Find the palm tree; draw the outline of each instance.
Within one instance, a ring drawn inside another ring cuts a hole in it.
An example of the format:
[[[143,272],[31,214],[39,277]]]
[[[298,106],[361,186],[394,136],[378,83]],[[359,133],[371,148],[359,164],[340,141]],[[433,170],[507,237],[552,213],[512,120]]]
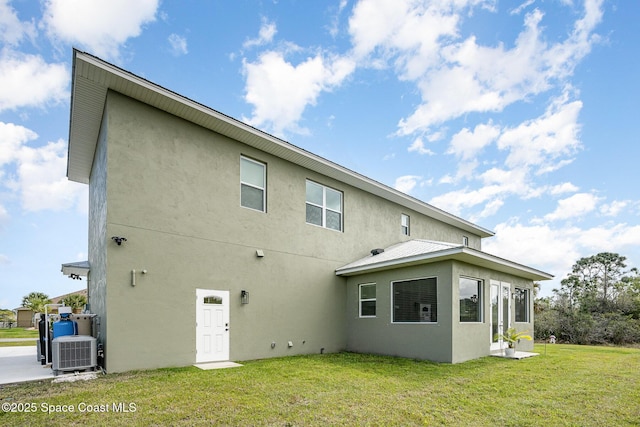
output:
[[[77,310],[81,310],[87,303],[86,296],[79,294],[72,294],[63,298],[61,302],[65,305],[72,308],[75,312]]]
[[[41,292],[32,292],[25,296],[24,295],[22,302],[22,306],[31,309],[35,313],[44,313],[45,309],[45,305],[51,302],[48,296]]]

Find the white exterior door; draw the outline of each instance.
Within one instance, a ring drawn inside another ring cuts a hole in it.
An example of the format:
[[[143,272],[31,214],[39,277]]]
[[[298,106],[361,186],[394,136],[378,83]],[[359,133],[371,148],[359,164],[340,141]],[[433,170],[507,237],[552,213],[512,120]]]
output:
[[[225,361],[229,359],[229,291],[220,291],[214,290],[196,289],[196,363],[220,361]]]
[[[490,351],[497,351],[503,348],[503,341],[500,337],[496,338],[496,334],[500,335],[511,326],[510,314],[511,312],[511,285],[508,283],[491,280],[491,299],[490,303],[491,335],[490,340],[491,344]]]

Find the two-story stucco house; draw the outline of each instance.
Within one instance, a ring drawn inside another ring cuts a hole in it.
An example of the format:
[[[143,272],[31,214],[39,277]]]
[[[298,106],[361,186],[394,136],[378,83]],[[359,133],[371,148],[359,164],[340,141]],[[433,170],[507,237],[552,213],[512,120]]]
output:
[[[90,310],[99,317],[98,340],[103,345],[107,372],[185,365],[208,361],[243,360],[309,353],[348,351],[394,355],[454,363],[487,355],[501,347],[493,335],[510,324],[521,330],[533,331],[533,282],[551,278],[547,273],[482,252],[481,240],[494,234],[489,231],[254,128],[85,53],[74,50],[68,166],[68,179],[89,185],[89,239],[88,282]],[[531,343],[522,343],[522,350],[530,349]]]

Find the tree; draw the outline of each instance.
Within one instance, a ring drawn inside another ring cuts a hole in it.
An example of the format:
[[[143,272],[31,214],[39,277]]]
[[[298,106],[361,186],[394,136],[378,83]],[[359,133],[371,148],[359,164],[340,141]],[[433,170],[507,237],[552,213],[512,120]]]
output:
[[[45,305],[51,302],[49,298],[46,294],[39,292],[32,292],[25,296],[24,295],[22,302],[22,306],[31,309],[35,313],[44,313],[45,309]]]
[[[71,294],[62,299],[61,302],[65,305],[74,309],[82,309],[87,303],[86,296],[79,294]]]
[[[607,309],[616,298],[623,287],[628,273],[625,262],[627,258],[616,253],[603,252],[596,255],[579,259],[572,267],[572,271],[567,278],[562,281],[563,287],[570,292],[569,297],[570,305],[576,300],[585,310],[589,307],[593,310],[598,311],[602,308]]]
[[[579,259],[572,267],[572,271],[562,280],[560,289],[553,289],[554,297],[550,307],[539,301],[537,306],[540,312],[536,314],[535,330],[538,337],[553,330],[560,340],[578,344],[622,344],[640,342],[640,272],[634,268],[627,270],[626,257],[615,253],[603,252],[596,255]]]

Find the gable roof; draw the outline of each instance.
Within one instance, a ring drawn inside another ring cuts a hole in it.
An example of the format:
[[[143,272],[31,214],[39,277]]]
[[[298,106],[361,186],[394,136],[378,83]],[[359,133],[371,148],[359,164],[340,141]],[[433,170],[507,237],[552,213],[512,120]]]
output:
[[[338,276],[349,276],[410,266],[431,263],[448,260],[455,260],[524,278],[536,281],[554,278],[551,274],[486,253],[466,246],[434,241],[416,239],[396,244],[387,248],[382,252],[376,255],[370,255],[339,268],[335,271]]]
[[[108,90],[112,90],[250,146],[367,192],[481,237],[494,236],[493,232],[419,200],[257,129],[106,62],[92,55],[73,49],[72,88],[67,176],[70,180],[88,184],[105,103]]]

